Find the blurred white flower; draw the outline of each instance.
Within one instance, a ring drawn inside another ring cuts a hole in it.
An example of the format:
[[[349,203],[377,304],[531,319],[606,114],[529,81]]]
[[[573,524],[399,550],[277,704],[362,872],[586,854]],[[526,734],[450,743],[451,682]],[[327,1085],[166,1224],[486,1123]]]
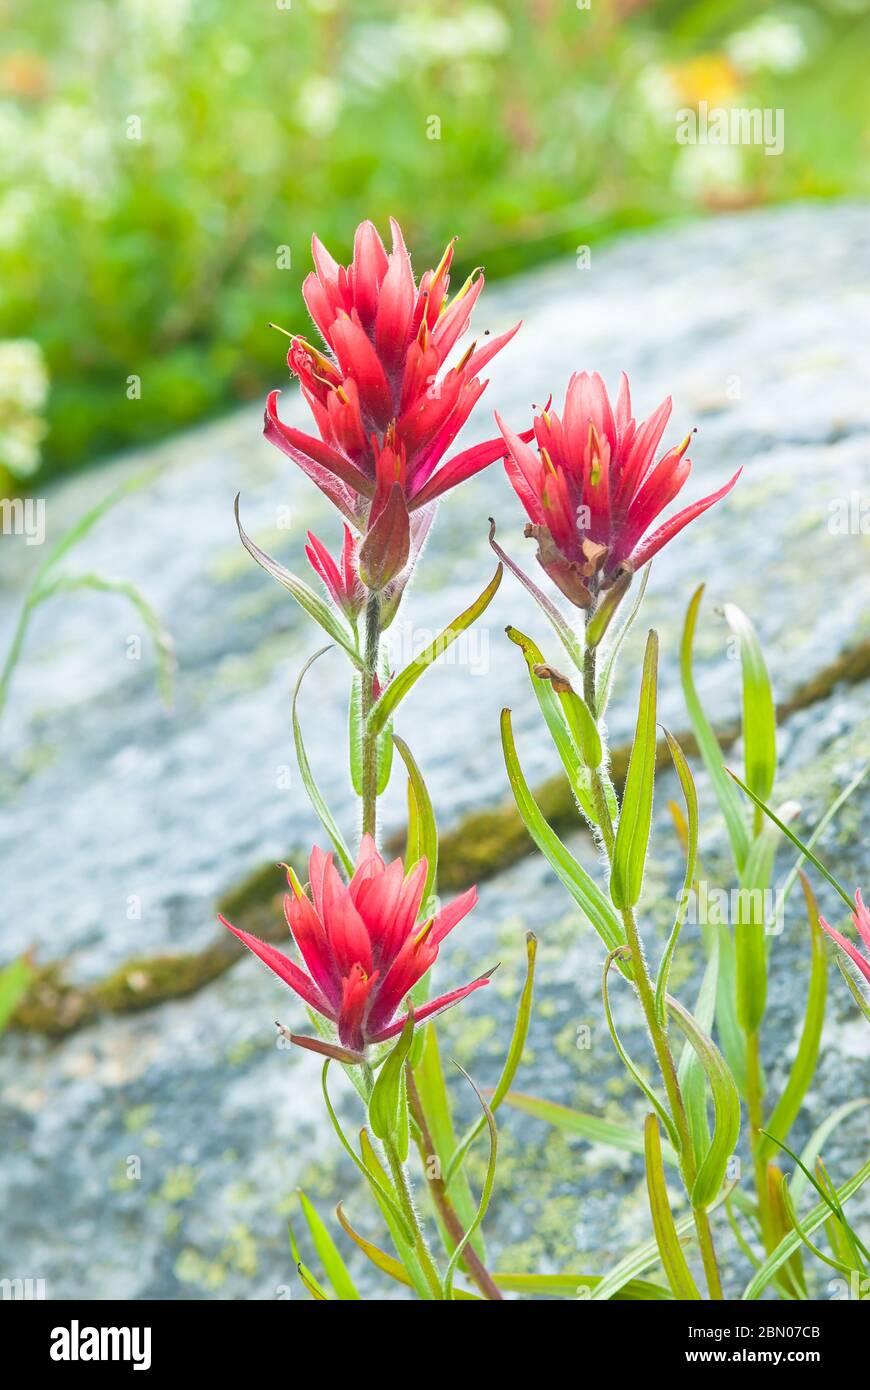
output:
[[[779,73],[787,73],[795,70],[801,66],[807,54],[807,47],[800,29],[793,21],[770,15],[759,19],[730,38],[726,46],[728,54],[736,66],[746,72],[767,71]]]
[[[318,75],[312,75],[299,86],[296,105],[298,117],[309,133],[315,136],[329,135],[334,129],[338,121],[342,104],[342,95],[337,83],[329,77]]]
[[[39,447],[47,427],[40,414],[48,398],[48,375],[40,346],[30,339],[0,341],[0,463],[19,478],[35,471],[40,461]]]
[[[745,168],[742,150],[734,145],[693,144],[682,147],[674,163],[671,179],[674,190],[684,196],[695,199],[738,192],[743,186],[745,178]]]

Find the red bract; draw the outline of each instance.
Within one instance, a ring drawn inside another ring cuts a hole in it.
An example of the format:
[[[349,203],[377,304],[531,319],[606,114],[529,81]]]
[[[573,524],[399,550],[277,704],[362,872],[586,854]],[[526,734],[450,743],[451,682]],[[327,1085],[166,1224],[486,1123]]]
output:
[[[349,527],[344,525],[344,538],[339,563],[335,561],[323,543],[309,530],[306,555],[310,563],[323,582],[334,604],[354,624],[365,604],[365,594],[357,570],[357,553],[358,545]]]
[[[819,924],[838,946],[843,950],[870,984],[870,955],[863,955],[856,946],[837,930],[829,925],[824,918],[819,917]],[[866,949],[870,953],[870,911],[863,902],[859,890],[855,894],[856,911],[851,918]]]
[[[672,409],[669,397],[639,426],[632,416],[628,380],[623,372],[615,411],[600,375],[582,372],[570,378],[562,418],[547,407],[534,417],[534,447],[496,418],[509,450],[505,465],[508,476],[529,517],[526,534],[538,540],[538,560],[563,593],[578,606],[589,607],[595,590],[610,584],[622,567],[640,568],[693,519],[726,495],[736,482],[740,469],[724,487],[677,513],[644,540],[649,525],[682,489],[692,466],[686,454],[690,436],[655,462],[655,455]]]
[[[325,352],[295,336],[287,358],[314,416],[318,434],[313,436],[279,421],[276,391],[268,397],[265,436],[297,462],[360,531],[370,528],[396,488],[406,512],[417,512],[455,485],[487,466],[504,452],[500,438],[478,444],[441,463],[486,386],[476,375],[514,335],[519,325],[479,347],[473,343],[455,366],[443,372],[448,355],[470,324],[472,311],[485,282],[476,271],[448,303],[449,270],[454,252],[451,242],[436,269],[426,271],[417,287],[400,228],[392,219],[393,246],[389,255],[371,221],[357,228],[352,265],[341,267],[315,236],[313,243],[315,271],[306,278],[302,294],[327,347]]]
[[[293,873],[288,869],[289,894],[285,898],[285,914],[292,935],[307,968],[307,972],[269,944],[219,919],[305,1002],[335,1025],[343,1047],[361,1055],[368,1044],[383,1042],[400,1032],[408,1016],[395,1017],[410,990],[435,962],[441,942],[476,904],[476,889],[470,889],[422,924],[418,924],[427,870],[425,859],[418,862],[406,876],[401,858],[386,866],[369,835],[361,845],[354,876],[345,886],[330,856],[315,847],[309,856],[310,899]],[[417,1022],[429,1018],[489,982],[486,975],[420,1006],[414,1011]]]

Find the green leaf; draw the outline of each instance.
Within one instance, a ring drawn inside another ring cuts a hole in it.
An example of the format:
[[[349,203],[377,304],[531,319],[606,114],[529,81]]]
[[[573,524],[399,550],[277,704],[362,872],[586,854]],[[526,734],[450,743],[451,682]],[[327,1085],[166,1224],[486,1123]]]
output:
[[[234,500],[234,511],[240,538],[245,548],[260,566],[290,592],[296,601],[328,634],[346,653],[355,667],[361,670],[362,660],[352,636],[327,603],[308,585],[271,557],[252,541],[242,526],[239,513],[239,494]]]
[[[729,1159],[732,1155],[740,1132],[740,1101],[736,1085],[725,1060],[709,1036],[703,1031],[690,1013],[676,1000],[668,995],[667,1002],[669,1011],[695,1051],[703,1067],[712,1094],[714,1109],[714,1130],[709,1149],[698,1170],[691,1195],[692,1206],[705,1209],[720,1195]]]
[[[701,1165],[710,1145],[710,1133],[707,1112],[707,1100],[705,1074],[699,1057],[690,1042],[686,1039],[678,1067],[678,1080],[688,1120],[696,1169]],[[711,1033],[714,1018],[719,973],[720,939],[715,927],[708,927],[704,934],[708,942],[708,957],[695,1005],[694,1016],[699,1027],[706,1033]]]
[[[670,1208],[662,1159],[658,1117],[651,1113],[645,1118],[644,1133],[647,1188],[654,1231],[664,1271],[675,1297],[682,1300],[700,1300],[701,1296],[693,1278],[684,1254]]]
[[[797,1165],[804,1180],[809,1182],[822,1200],[828,1207],[831,1214],[836,1220],[834,1224],[835,1233],[832,1243],[835,1248],[841,1248],[849,1255],[853,1255],[860,1260],[859,1251],[870,1260],[870,1254],[848,1223],[837,1193],[820,1158],[817,1162],[818,1178],[808,1169],[801,1159],[783,1142],[765,1130],[761,1130],[764,1136],[790,1156]]]
[[[828,825],[843,805],[862,782],[870,769],[870,764],[866,764],[849,782],[826,809],[814,828],[806,843],[807,849],[811,850]],[[785,901],[798,877],[799,872],[806,856],[802,850],[782,885],[782,896]]]
[[[344,1231],[379,1270],[395,1281],[407,1287],[413,1287],[413,1281],[402,1263],[363,1236],[354,1229],[345,1214],[341,1202],[336,1209],[336,1215]],[[468,1299],[475,1299],[476,1295],[457,1289],[453,1295],[457,1300]]]
[[[811,958],[810,977],[804,1021],[798,1049],[783,1091],[765,1127],[780,1140],[786,1139],[797,1116],[815,1073],[825,1013],[827,985],[827,968],[823,934],[819,926],[817,902],[805,876],[801,876],[806,901],[810,932]],[[766,1161],[774,1149],[771,1140],[763,1138],[759,1146],[759,1157]]]
[[[324,1269],[338,1299],[344,1301],[359,1301],[360,1296],[341,1256],[326,1226],[304,1192],[300,1190],[298,1194],[301,1206],[316,1250],[323,1264]]]
[[[609,588],[605,590],[601,599],[586,626],[585,638],[587,649],[591,650],[597,647],[605,635],[613,619],[620,604],[628,591],[633,578],[633,570],[625,565]]]
[[[298,699],[303,679],[310,668],[330,647],[323,647],[313,654],[305,663],[297,679],[293,692],[291,704],[291,720],[297,759],[303,783],[311,803],[320,821],[328,835],[348,876],[352,877],[354,870],[354,862],[341,832],[314,779],[305,747],[297,711]]]
[[[527,1274],[503,1272],[496,1272],[491,1276],[499,1288],[507,1292],[528,1293],[540,1293],[552,1296],[563,1295],[577,1300],[581,1290],[595,1291],[603,1281],[601,1276],[566,1272],[555,1274]],[[673,1298],[670,1290],[654,1282],[643,1280],[629,1280],[614,1296],[615,1301],[668,1301]]]
[[[288,1231],[291,1250],[300,1280],[306,1289],[316,1301],[330,1301],[328,1295],[312,1273],[303,1263],[298,1248],[292,1228],[288,1222]]]
[[[420,1059],[414,1065],[414,1077],[442,1175],[448,1171],[457,1144],[435,1027],[430,1023],[423,1027],[424,1043]],[[453,1174],[450,1187],[450,1197],[459,1218],[465,1229],[472,1224],[476,1207],[468,1179],[463,1169],[459,1168]],[[485,1260],[485,1249],[481,1231],[476,1231],[471,1242],[480,1257]]]
[[[668,730],[664,729],[671,757],[682,788],[687,814],[687,860],[683,888],[674,922],[657,974],[655,994],[656,1012],[660,1023],[664,1028],[666,1021],[665,996],[667,989],[671,965],[687,910],[694,877],[697,852],[699,820],[697,794],[690,767],[678,742]]]
[[[704,589],[703,583],[695,592],[687,610],[681,645],[681,672],[685,701],[697,742],[727,827],[738,872],[742,870],[749,848],[749,836],[743,817],[740,802],[727,776],[718,742],[704,712],[695,687],[692,671],[692,650],[699,608]]]
[[[565,715],[550,680],[538,677],[535,673],[535,667],[545,665],[540,650],[533,641],[514,627],[510,626],[506,629],[509,639],[521,648],[525,659],[533,690],[570,784],[572,792],[581,812],[592,825],[598,825],[592,797],[590,774],[581,762],[578,748],[566,721]]]
[[[405,867],[406,875],[424,857],[427,862],[427,873],[422,898],[423,905],[430,903],[436,879],[438,858],[438,835],[433,806],[426,785],[419,768],[404,740],[394,734],[393,741],[405,765],[408,776],[408,799],[409,817]]]
[[[768,672],[755,628],[743,610],[731,603],[726,603],[723,609],[725,618],[732,632],[739,642],[743,682],[743,734],[745,775],[747,783],[761,799],[767,799],[772,792],[777,765],[776,735],[776,714]]]
[[[640,898],[650,832],[656,757],[656,709],[658,642],[657,634],[651,629],[648,636],[644,658],[637,723],[628,768],[613,852],[610,881],[610,894],[613,904],[620,909],[633,908]]]
[[[758,1299],[779,1270],[800,1247],[803,1237],[794,1230],[783,1238],[772,1253],[767,1257],[744,1291],[742,1299],[749,1302]],[[846,1182],[836,1190],[837,1200],[843,1203],[856,1193],[870,1178],[870,1161],[868,1161]],[[803,1233],[810,1236],[825,1222],[830,1212],[829,1201],[823,1201],[809,1212],[803,1219],[801,1224]],[[793,1188],[791,1199],[795,1200]]]
[[[647,564],[644,568],[642,579],[634,602],[625,620],[614,638],[606,644],[606,656],[601,668],[596,687],[596,712],[599,719],[603,718],[609,700],[617,659],[623,644],[640,610],[652,568],[652,564]]]
[[[610,1035],[617,1053],[624,1066],[639,1088],[652,1105],[663,1124],[673,1147],[679,1150],[679,1138],[673,1123],[664,1106],[641,1074],[623,1046],[616,1029],[609,1000],[608,975],[610,967],[616,957],[623,951],[628,952],[628,948],[619,947],[608,955],[603,968],[602,979],[602,993],[605,1016]]]
[[[510,783],[520,815],[532,838],[572,897],[590,921],[609,951],[625,943],[624,929],[605,896],[585,870],[577,863],[547,822],[537,804],[520,767],[511,724],[511,710],[504,709],[501,716],[501,733],[506,766]]]
[[[790,1191],[794,1202],[798,1202],[803,1193],[807,1180],[804,1175],[804,1171],[813,1167],[831,1135],[835,1133],[841,1124],[860,1109],[870,1106],[870,1097],[863,1097],[845,1103],[838,1107],[817,1126],[801,1152],[799,1165],[800,1171],[793,1175]]]
[[[369,1119],[373,1133],[380,1139],[395,1144],[402,1162],[407,1159],[409,1143],[409,1128],[408,1109],[404,1078],[404,1064],[410,1050],[414,1031],[414,1014],[410,1010],[399,1038],[378,1072],[369,1102]]]
[[[838,968],[846,983],[856,1003],[867,1021],[870,1022],[870,1004],[863,996],[859,982],[850,974],[850,967],[846,962],[843,954],[839,949],[836,954],[836,961]]]
[[[487,1211],[495,1180],[498,1146],[496,1125],[490,1108],[474,1083],[462,1067],[455,1063],[472,1087],[483,1111],[486,1125],[489,1133],[490,1149],[485,1178],[477,1211],[472,1222],[452,1252],[444,1278],[444,1292],[447,1300],[454,1299],[453,1284],[455,1272],[464,1249],[475,1232],[481,1225]]]
[[[644,1151],[643,1137],[635,1126],[605,1120],[590,1114],[578,1111],[558,1103],[511,1091],[502,1098],[505,1104],[570,1133],[578,1135],[588,1142],[610,1146],[621,1151],[641,1155]],[[677,1160],[674,1152],[666,1145],[663,1156],[666,1162],[675,1164]]]
[[[713,927],[718,937],[719,959],[716,1004],[716,1029],[722,1048],[742,1096],[746,1096],[747,1074],[746,1041],[737,1016],[737,978],[736,949],[731,929],[725,922]]]
[[[838,893],[852,913],[855,909],[855,903],[846,890],[832,875],[811,850],[765,802],[760,798],[730,769],[724,770],[763,812],[801,852],[802,856],[812,863]]]
[[[366,1164],[353,1148],[344,1132],[329,1096],[327,1079],[330,1063],[328,1059],[324,1064],[322,1072],[322,1091],[327,1111],[336,1134],[343,1148],[354,1164],[372,1187],[377,1201],[385,1215],[389,1213],[392,1223],[391,1230],[395,1227],[400,1233],[405,1243],[412,1247],[414,1236],[398,1203],[389,1180],[385,1177],[381,1182],[372,1168]]]
[[[490,525],[489,543],[501,562],[511,571],[535,600],[547,617],[563,645],[568,655],[578,670],[582,670],[583,662],[583,644],[577,637],[556,606],[495,541],[495,521],[489,517]]]
[[[492,580],[479,597],[401,671],[392,679],[375,704],[368,718],[370,732],[377,733],[383,730],[388,720],[416,682],[436,659],[485,611],[498,589],[503,573],[503,567],[499,565]]]
[[[508,1093],[521,1061],[531,1019],[537,939],[530,931],[526,936],[527,954],[527,973],[519,1004],[510,1045],[501,1075],[489,1102],[490,1111],[494,1114]],[[445,1187],[449,1188],[454,1174],[462,1164],[470,1147],[486,1125],[486,1119],[483,1115],[475,1124],[471,1125],[454,1151],[444,1177]]]

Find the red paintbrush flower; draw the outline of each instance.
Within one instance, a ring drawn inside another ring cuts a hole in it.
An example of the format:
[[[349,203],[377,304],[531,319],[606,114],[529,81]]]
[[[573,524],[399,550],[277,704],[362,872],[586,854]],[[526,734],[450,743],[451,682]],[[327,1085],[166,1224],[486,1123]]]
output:
[[[525,534],[538,540],[538,560],[563,593],[580,607],[588,607],[598,589],[610,585],[621,571],[638,569],[691,521],[727,494],[736,482],[740,469],[724,487],[677,513],[647,537],[650,524],[678,494],[689,475],[691,464],[686,454],[691,435],[655,462],[655,455],[672,408],[669,397],[639,426],[632,416],[628,380],[623,372],[615,411],[599,374],[579,373],[570,377],[562,419],[547,407],[534,417],[534,447],[496,418],[509,450],[505,465],[510,481],[531,519]]]
[[[401,858],[386,866],[370,836],[364,836],[351,882],[345,886],[330,856],[314,847],[309,860],[310,899],[291,870],[287,874],[291,891],[285,898],[285,915],[294,940],[307,967],[307,973],[276,948],[220,919],[238,938],[309,1005],[335,1025],[342,1046],[360,1058],[367,1045],[384,1041],[400,1033],[408,1015],[396,1016],[410,990],[435,962],[441,942],[476,904],[476,889],[471,888],[421,925],[418,921],[427,872],[426,860],[420,860],[406,876]],[[445,1009],[488,982],[488,974],[416,1008],[415,1017],[419,1022]]]
[[[315,236],[313,243],[314,269],[302,288],[308,309],[327,347],[321,351],[302,337],[294,337],[287,359],[299,381],[319,432],[315,436],[284,424],[277,415],[277,391],[269,394],[264,435],[303,468],[357,529],[370,533],[389,503],[392,513],[368,551],[371,588],[390,581],[387,569],[414,554],[415,528],[407,520],[448,490],[496,460],[504,451],[500,438],[478,444],[441,463],[487,384],[476,375],[515,334],[519,325],[479,347],[473,344],[454,367],[443,370],[454,345],[469,327],[473,308],[484,286],[484,276],[475,272],[448,304],[449,269],[454,252],[451,242],[436,269],[426,271],[417,287],[400,228],[392,219],[393,246],[389,255],[371,221],[357,228],[352,265],[341,267]],[[389,549],[390,565],[383,565],[384,549]]]
[[[870,954],[864,956],[856,946],[837,930],[829,925],[824,918],[819,917],[819,924],[837,945],[842,949],[870,984]],[[860,890],[855,893],[856,912],[851,916],[860,938],[869,954],[870,952],[870,911],[862,900]]]

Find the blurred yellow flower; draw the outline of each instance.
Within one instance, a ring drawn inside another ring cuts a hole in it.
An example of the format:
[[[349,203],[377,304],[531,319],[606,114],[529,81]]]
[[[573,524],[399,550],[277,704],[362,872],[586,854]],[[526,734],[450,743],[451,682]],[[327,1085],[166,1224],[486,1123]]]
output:
[[[669,66],[668,74],[681,100],[688,105],[695,106],[704,100],[709,106],[725,105],[741,90],[741,80],[738,71],[728,58],[719,53],[704,53],[683,63]]]

